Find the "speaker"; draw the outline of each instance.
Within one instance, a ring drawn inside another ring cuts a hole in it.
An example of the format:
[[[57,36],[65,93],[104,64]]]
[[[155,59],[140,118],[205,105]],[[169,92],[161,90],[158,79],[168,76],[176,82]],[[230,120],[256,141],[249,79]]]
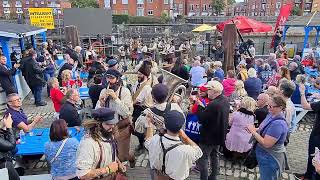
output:
[[[211,39],[211,34],[210,33],[206,33],[206,41],[210,41]]]

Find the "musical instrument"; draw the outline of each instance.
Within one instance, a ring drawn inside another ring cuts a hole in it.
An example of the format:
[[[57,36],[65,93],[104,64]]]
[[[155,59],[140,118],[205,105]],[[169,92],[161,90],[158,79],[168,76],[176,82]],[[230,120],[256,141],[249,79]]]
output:
[[[181,78],[172,73],[167,71],[163,69],[160,69],[162,73],[163,77],[163,84],[164,84],[168,87],[169,91],[169,95],[167,98],[167,102],[172,102],[174,96],[178,96],[182,99],[184,99],[186,95],[187,91],[186,92],[186,87],[183,85],[189,82],[188,81]]]

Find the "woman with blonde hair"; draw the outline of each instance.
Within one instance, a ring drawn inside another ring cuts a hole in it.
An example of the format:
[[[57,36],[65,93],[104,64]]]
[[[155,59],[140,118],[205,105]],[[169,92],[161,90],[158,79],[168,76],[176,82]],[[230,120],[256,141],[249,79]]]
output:
[[[236,100],[241,100],[245,97],[248,96],[247,91],[245,90],[243,81],[239,80],[238,79],[235,83],[235,90],[230,97],[230,102],[234,102]]]
[[[231,128],[229,132],[226,136],[226,140],[225,142],[226,148],[230,151],[232,151],[238,153],[245,153],[249,151],[251,149],[252,145],[249,141],[251,137],[251,133],[249,133],[246,129],[246,127],[250,124],[254,124],[255,117],[254,112],[256,108],[256,102],[253,98],[249,97],[244,97],[241,101],[240,105],[240,109],[232,114],[232,116],[228,124],[232,127]]]
[[[79,87],[83,86],[82,85],[82,81],[80,79],[74,80],[72,78],[72,71],[67,69],[63,71],[62,72],[61,76],[62,82],[62,87],[65,87],[70,88],[74,86],[75,85]]]

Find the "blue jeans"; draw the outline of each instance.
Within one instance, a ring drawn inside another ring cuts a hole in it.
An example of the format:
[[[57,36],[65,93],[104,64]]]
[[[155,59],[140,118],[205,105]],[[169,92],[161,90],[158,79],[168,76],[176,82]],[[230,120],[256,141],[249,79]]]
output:
[[[256,156],[258,163],[260,174],[260,180],[277,180],[281,178],[277,176],[279,175],[280,168],[276,160],[268,153],[261,148],[257,146],[255,152],[256,152]]]
[[[37,86],[31,87],[33,95],[34,95],[35,103],[36,104],[42,102],[42,89],[44,88],[40,85],[41,86]]]
[[[200,180],[217,180],[217,176],[219,172],[219,159],[218,157],[219,145],[207,145],[199,143],[201,144],[199,145],[203,153],[203,156],[197,161],[197,165],[199,169],[200,173]],[[210,157],[211,173],[209,176],[208,163]]]

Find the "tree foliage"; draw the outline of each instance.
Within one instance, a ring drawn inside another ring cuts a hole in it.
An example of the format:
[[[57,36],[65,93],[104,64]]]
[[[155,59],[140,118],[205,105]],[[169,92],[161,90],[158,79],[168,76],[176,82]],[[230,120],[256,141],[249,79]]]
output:
[[[227,0],[227,4],[230,5],[232,5],[236,3],[236,1],[234,0]]]
[[[218,15],[222,14],[221,13],[224,9],[226,5],[224,2],[225,1],[219,0],[212,0],[211,7],[212,5],[213,12],[214,12]]]
[[[169,22],[170,21],[170,17],[169,17],[168,13],[164,12],[163,11],[160,17],[161,22],[165,24]]]
[[[72,5],[72,7],[81,8],[98,8],[99,6],[96,0],[70,0],[70,1]]]
[[[295,6],[291,11],[291,15],[295,16],[300,15],[300,11],[301,12],[300,8]]]

